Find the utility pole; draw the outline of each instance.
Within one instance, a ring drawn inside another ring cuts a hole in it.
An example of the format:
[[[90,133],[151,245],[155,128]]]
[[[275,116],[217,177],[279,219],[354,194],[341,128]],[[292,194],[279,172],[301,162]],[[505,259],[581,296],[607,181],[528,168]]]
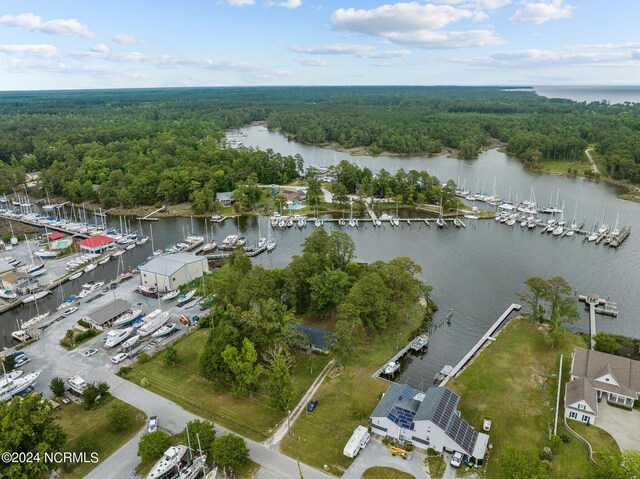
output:
[[[290,419],[291,415],[291,411],[289,409],[288,411],[287,422],[288,432],[288,436],[291,437]]]

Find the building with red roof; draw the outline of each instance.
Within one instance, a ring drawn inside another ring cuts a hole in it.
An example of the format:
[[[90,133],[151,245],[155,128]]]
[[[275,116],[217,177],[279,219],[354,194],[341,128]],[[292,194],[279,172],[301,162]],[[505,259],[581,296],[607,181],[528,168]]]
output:
[[[65,233],[57,232],[53,232],[48,234],[48,239],[54,241],[60,239],[61,239],[67,236]]]
[[[95,235],[81,241],[77,243],[82,250],[93,253],[100,252],[105,250],[115,242],[113,238],[107,236],[101,235]]]

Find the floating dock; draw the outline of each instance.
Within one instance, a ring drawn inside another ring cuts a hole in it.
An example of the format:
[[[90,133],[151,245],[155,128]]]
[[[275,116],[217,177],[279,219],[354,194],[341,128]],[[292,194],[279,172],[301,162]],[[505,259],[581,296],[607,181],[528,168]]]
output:
[[[438,386],[440,387],[445,386],[448,380],[458,374],[470,360],[480,349],[486,342],[492,340],[495,332],[503,323],[513,311],[518,311],[522,308],[520,304],[512,303],[507,309],[496,321],[482,337],[459,362],[452,369],[449,373]]]

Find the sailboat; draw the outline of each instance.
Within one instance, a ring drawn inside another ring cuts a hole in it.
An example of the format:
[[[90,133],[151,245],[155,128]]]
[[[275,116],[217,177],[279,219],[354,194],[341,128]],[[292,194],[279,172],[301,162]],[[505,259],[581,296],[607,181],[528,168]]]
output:
[[[443,213],[442,206],[443,200],[441,196],[441,199],[439,215],[438,219],[436,220],[436,224],[438,228],[444,228],[446,225],[444,220],[443,219]]]
[[[259,232],[259,236],[258,234],[259,239],[257,245],[257,249],[261,249],[262,248],[266,245],[267,241],[267,238],[262,237],[261,234],[261,226],[260,217],[258,217],[258,222]]]
[[[350,204],[350,212],[349,227],[357,227],[358,225],[357,220],[353,218],[353,201],[351,201]]]
[[[607,226],[605,222],[606,218],[606,207],[603,214],[602,224],[598,230],[598,233],[599,235],[606,234],[609,229],[608,224]]]
[[[268,237],[266,246],[267,252],[271,252],[277,245],[277,243],[275,239],[273,238],[271,238],[271,229],[269,229],[268,233]]]

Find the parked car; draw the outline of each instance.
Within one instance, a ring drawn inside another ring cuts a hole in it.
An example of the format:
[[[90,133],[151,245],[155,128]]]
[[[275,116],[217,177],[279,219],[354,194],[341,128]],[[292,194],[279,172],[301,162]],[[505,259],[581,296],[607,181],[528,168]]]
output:
[[[128,358],[129,357],[128,354],[124,353],[120,353],[116,355],[111,359],[111,360],[113,364],[118,364],[122,362]]]
[[[318,403],[318,401],[314,399],[313,399],[308,403],[307,407],[307,411],[309,412],[312,412],[316,407]]]
[[[492,420],[488,418],[485,418],[483,421],[483,430],[486,432],[490,431],[492,424]]]
[[[17,356],[15,360],[14,366],[17,368],[22,366],[29,362],[30,362],[30,358],[23,354],[24,355]]]
[[[90,357],[96,354],[99,351],[96,349],[89,349],[81,353],[86,357]]]
[[[450,463],[453,467],[457,468],[461,466],[463,457],[462,453],[458,452],[455,452],[452,458]]]
[[[150,433],[155,432],[158,428],[158,417],[156,416],[151,416],[149,420],[148,427],[148,433]]]

